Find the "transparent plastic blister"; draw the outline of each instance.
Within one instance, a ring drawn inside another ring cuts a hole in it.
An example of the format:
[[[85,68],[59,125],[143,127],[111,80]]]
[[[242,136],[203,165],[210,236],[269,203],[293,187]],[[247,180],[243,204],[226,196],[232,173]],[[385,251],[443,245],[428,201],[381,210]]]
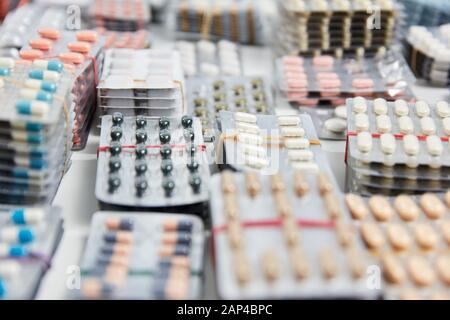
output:
[[[209,166],[201,132],[201,126],[199,120],[188,116],[181,118],[163,118],[157,119],[141,117],[126,117],[116,114],[112,116],[103,116],[102,123],[96,185],[96,196],[103,204],[136,208],[153,208],[166,207],[179,209],[183,206],[206,203],[209,198],[207,186],[209,179]],[[120,116],[122,121],[116,122]],[[139,128],[136,127],[139,122]]]
[[[324,192],[316,174],[304,173],[301,182],[289,172],[275,176],[225,172],[212,178],[212,189],[211,206],[219,296],[226,299],[269,299],[290,298],[303,299],[338,298],[376,298],[381,292],[368,289],[362,273],[371,262],[363,250],[363,246],[348,224],[350,216],[345,207],[341,193],[336,189]],[[329,212],[326,197],[334,197],[333,213]],[[299,183],[310,186],[300,196],[298,193]],[[279,176],[285,187],[280,186]],[[358,271],[356,264],[363,269]]]
[[[81,291],[76,293],[76,298],[93,299],[200,299],[203,289],[203,283],[205,238],[203,222],[198,217],[179,214],[165,214],[150,212],[144,212],[136,214],[107,211],[94,213],[87,245],[81,263],[83,277]],[[123,251],[124,264],[118,264],[109,252],[121,246]],[[125,233],[131,241],[125,243],[120,241]],[[122,273],[111,276],[114,268],[121,269]],[[178,283],[178,288],[183,287],[180,291],[173,290],[173,281]],[[117,229],[110,227],[116,223],[120,224]],[[170,275],[175,272],[179,278]],[[110,240],[115,236],[116,241]]]

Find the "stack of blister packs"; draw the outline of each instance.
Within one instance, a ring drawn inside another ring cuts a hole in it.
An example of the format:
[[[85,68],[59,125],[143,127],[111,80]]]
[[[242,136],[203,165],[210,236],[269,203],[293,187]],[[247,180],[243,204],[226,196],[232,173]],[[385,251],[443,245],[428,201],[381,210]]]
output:
[[[405,22],[410,26],[415,25],[430,26],[428,27],[438,26],[442,24],[450,22],[450,2],[447,0],[435,0],[431,1],[427,0],[402,0],[402,4],[403,4],[408,15],[408,20],[407,18]]]
[[[414,26],[410,27],[406,45],[406,56],[411,68],[418,78],[422,78],[427,80],[434,84],[441,85],[450,85],[450,23],[436,28],[429,29],[419,26]]]
[[[33,299],[35,296],[42,278],[50,267],[52,258],[62,234],[62,214],[60,209],[55,207],[31,207],[26,208],[16,208],[9,210],[0,208],[0,300],[5,299],[12,300]]]
[[[211,37],[212,38],[225,39],[246,44],[262,44],[264,40],[263,32],[263,25],[261,8],[262,4],[261,1],[247,0],[216,0],[208,2],[201,0],[180,0],[172,7],[175,16],[176,32],[188,33],[197,38],[201,36],[205,38]]]
[[[145,29],[151,21],[150,3],[146,0],[94,0],[89,10],[89,14],[91,18],[95,23],[97,27],[102,27],[108,30],[117,31],[135,31]]]
[[[402,193],[414,194],[428,192],[442,192],[450,187],[449,171],[450,163],[450,149],[448,145],[450,133],[450,108],[448,102],[442,101],[432,105],[422,101],[410,104],[403,100],[388,102],[381,98],[370,101],[360,97],[347,100],[348,125],[347,140],[347,187],[350,191],[362,194],[373,194],[396,195]]]
[[[70,90],[73,79],[69,73],[63,70],[63,64],[54,60],[47,61],[37,60],[32,63],[23,61],[15,63],[13,59],[3,57],[0,61],[0,93],[2,104],[2,111],[0,115],[0,203],[17,204],[28,204],[47,203],[52,200],[69,160],[72,136],[71,128],[72,126],[73,98]]]
[[[87,140],[90,121],[95,113],[96,101],[96,87],[102,67],[104,52],[103,50],[104,38],[100,36],[94,31],[62,32],[56,29],[48,28],[38,29],[37,34],[33,34],[30,38],[27,45],[20,52],[21,58],[32,61],[36,59],[57,59],[65,64],[65,68],[73,75],[75,79],[72,88],[72,93],[74,97],[73,140],[73,149],[77,150],[84,148]]]
[[[396,35],[396,29],[401,11],[394,0],[291,0],[287,1],[278,1],[280,23],[276,29],[276,43],[281,53],[320,54],[334,54],[339,56],[347,54],[362,54],[373,55],[391,45]]]
[[[185,92],[184,78],[179,53],[175,51],[154,50],[109,49],[106,53],[102,77],[98,86],[98,102],[100,115],[109,114],[119,111],[127,116],[142,115],[153,117],[168,116],[180,116],[186,113]]]

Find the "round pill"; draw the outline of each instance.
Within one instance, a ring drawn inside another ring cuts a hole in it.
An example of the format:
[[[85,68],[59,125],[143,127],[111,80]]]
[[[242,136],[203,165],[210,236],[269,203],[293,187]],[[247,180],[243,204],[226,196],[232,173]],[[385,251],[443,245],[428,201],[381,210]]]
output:
[[[160,141],[162,144],[166,144],[170,142],[171,140],[171,135],[169,130],[165,129],[160,131],[159,136]]]
[[[166,197],[171,197],[174,189],[175,189],[175,182],[171,179],[164,179],[164,181],[162,183],[162,187],[164,191]]]
[[[424,193],[420,198],[419,202],[422,209],[428,218],[433,220],[438,219],[439,219],[444,216],[446,212],[446,208],[442,202],[435,194],[429,193]]]
[[[147,121],[145,117],[141,116],[137,116],[136,119],[136,128],[139,129],[145,128],[147,124]]]
[[[362,197],[358,195],[354,194],[348,194],[345,196],[345,200],[353,219],[358,220],[363,220],[369,213],[369,211]]]
[[[138,178],[137,180],[136,178],[135,184],[136,194],[138,197],[142,197],[145,192],[146,191],[148,187],[148,183],[146,179],[144,178]]]
[[[416,115],[421,118],[424,117],[428,117],[430,114],[430,109],[428,104],[424,101],[417,101],[415,105],[416,111]]]
[[[445,118],[450,117],[450,108],[449,104],[445,101],[438,101],[436,105],[436,111],[438,115],[442,118]]]
[[[411,244],[411,239],[409,235],[407,230],[400,224],[389,224],[388,223],[386,232],[388,240],[392,247],[396,250],[405,250],[409,248]]]
[[[184,137],[187,141],[193,142],[195,138],[195,134],[193,129],[191,128],[186,128],[188,129],[184,129],[183,133]]]
[[[161,170],[164,175],[169,175],[173,170],[173,165],[172,160],[168,159],[164,160],[162,160],[161,165]]]
[[[400,284],[404,282],[406,278],[406,273],[401,263],[397,257],[390,253],[389,253],[382,256],[382,261],[383,273],[387,281],[394,284]]]
[[[192,189],[195,194],[199,193],[201,189],[201,183],[202,181],[200,177],[196,175],[190,176],[189,183]]]
[[[412,119],[408,116],[402,116],[398,118],[398,123],[400,131],[403,134],[412,134],[414,131],[414,125]]]
[[[119,171],[121,167],[121,161],[119,157],[111,157],[109,161],[109,168],[111,173]]]
[[[191,161],[187,164],[187,166],[188,170],[192,173],[194,173],[198,171],[199,167],[199,163],[197,161],[193,160]]]
[[[334,113],[336,117],[343,119],[347,119],[347,108],[344,104],[343,106],[339,106],[335,108]]]
[[[374,100],[373,105],[373,110],[376,115],[387,115],[388,111],[387,103],[385,99],[381,98],[378,98]]]
[[[145,161],[146,160],[137,160],[135,164],[135,169],[136,175],[140,175],[145,174],[146,170],[147,172],[148,167]]]
[[[433,119],[429,117],[424,117],[420,119],[420,123],[423,135],[434,135],[436,132],[436,127],[435,123]]]
[[[329,131],[336,133],[342,133],[346,131],[347,127],[347,121],[343,119],[339,118],[333,118],[326,120],[324,123],[324,127]]]
[[[373,144],[372,141],[372,136],[369,132],[365,131],[363,132],[359,132],[357,136],[357,147],[359,151],[363,153],[367,153],[371,151],[372,149]]]
[[[414,234],[416,242],[422,249],[429,250],[434,248],[437,244],[439,240],[437,235],[435,231],[431,225],[427,223],[420,223],[414,226]]]
[[[375,219],[379,221],[387,221],[391,219],[394,215],[395,214],[394,210],[386,197],[380,195],[377,195],[373,196],[369,199],[368,204],[370,208]]]
[[[111,192],[113,192],[120,187],[121,183],[121,181],[119,177],[115,175],[111,175],[108,180],[109,190]]]
[[[182,117],[181,122],[183,127],[186,128],[191,128],[193,124],[193,118],[190,116],[185,115],[185,116]]]
[[[395,114],[400,117],[401,116],[407,116],[409,113],[409,109],[408,105],[406,101],[399,99],[401,100],[397,100],[394,102],[394,106]]]
[[[391,121],[388,115],[380,115],[376,117],[376,119],[377,129],[379,133],[387,133],[391,131],[392,127]]]
[[[166,129],[170,127],[170,122],[169,118],[165,117],[161,117],[159,120],[159,125],[160,129]]]
[[[419,217],[420,213],[420,209],[415,202],[410,196],[405,195],[401,195],[396,197],[394,201],[394,205],[395,209],[400,217],[403,221],[411,221],[415,220]]]
[[[109,152],[110,150],[111,155],[115,156],[120,154],[122,150],[120,143],[115,141],[116,142],[112,142],[109,147]]]
[[[358,113],[365,113],[367,110],[367,103],[365,98],[361,97],[355,97],[353,100],[353,109],[352,107],[353,112]]]
[[[142,129],[138,129],[135,134],[136,142],[137,143],[145,143],[147,140],[147,135],[146,131]]]
[[[434,283],[435,279],[435,274],[431,266],[428,261],[423,257],[415,256],[410,258],[407,264],[409,273],[413,282],[417,285],[422,287],[429,286]]]
[[[168,145],[162,145],[160,149],[160,154],[163,159],[167,159],[171,157],[172,153],[172,148]]]
[[[356,114],[354,119],[355,125],[357,131],[368,131],[369,129],[369,119],[367,115],[363,113],[360,113]]]
[[[148,151],[145,145],[139,144],[138,146],[137,144],[135,151],[136,157],[137,159],[141,159],[145,158],[148,153]]]
[[[111,138],[113,141],[117,141],[121,139],[123,134],[121,127],[115,126],[114,125],[111,129],[110,134]]]

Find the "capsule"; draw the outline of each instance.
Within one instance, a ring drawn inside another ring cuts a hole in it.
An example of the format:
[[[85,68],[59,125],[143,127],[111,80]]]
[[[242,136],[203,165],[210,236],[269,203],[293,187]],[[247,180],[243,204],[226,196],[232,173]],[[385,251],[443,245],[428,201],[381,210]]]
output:
[[[129,219],[112,217],[109,217],[105,219],[105,223],[106,227],[110,230],[113,230],[132,231],[134,226],[133,222]]]
[[[119,231],[115,232],[109,232],[105,233],[104,237],[104,241],[107,243],[114,243],[129,244],[133,243],[133,236],[132,232],[126,231]]]
[[[35,238],[35,235],[33,231],[29,228],[20,227],[14,226],[10,226],[12,227],[5,227],[1,229],[0,230],[0,240],[1,242],[12,243],[25,244],[33,242]]]
[[[294,175],[293,186],[295,193],[298,197],[301,197],[308,193],[310,189],[309,185],[302,172],[301,171],[295,170]]]
[[[29,44],[32,49],[46,51],[50,50],[52,47],[52,41],[42,38],[40,39],[35,39],[29,40]]]
[[[49,111],[50,107],[48,103],[40,101],[20,100],[16,102],[16,111],[21,114],[38,116],[42,116],[46,115]]]
[[[297,116],[279,116],[277,119],[279,127],[280,126],[284,126],[282,127],[289,126],[296,126],[300,125],[300,118]]]
[[[40,208],[18,208],[20,209],[15,209],[10,212],[10,219],[13,224],[20,225],[27,225],[38,224],[44,219],[45,213],[44,209]]]
[[[4,243],[0,243],[0,258],[22,258],[27,256],[28,255],[28,251],[26,247],[22,245],[11,245]]]
[[[239,112],[235,112],[234,115],[235,122],[236,121],[249,123],[253,123],[253,124],[257,123],[257,117],[254,115],[247,113]]]
[[[51,93],[52,93],[56,92],[57,86],[53,83],[45,81],[38,80],[32,79],[27,79],[24,84],[26,88],[32,89],[45,91]]]
[[[60,75],[58,72],[47,70],[31,70],[29,73],[29,78],[39,80],[43,80],[52,82],[56,82],[60,79]]]
[[[163,224],[163,230],[166,232],[180,232],[191,233],[193,228],[193,222],[187,219],[166,219]]]
[[[64,70],[64,65],[60,62],[56,60],[34,60],[32,64],[32,67],[39,70],[45,70],[54,71],[60,73]]]
[[[28,100],[34,100],[46,102],[52,102],[53,98],[52,94],[49,93],[45,91],[41,91],[30,89],[21,89],[20,92],[21,97]]]

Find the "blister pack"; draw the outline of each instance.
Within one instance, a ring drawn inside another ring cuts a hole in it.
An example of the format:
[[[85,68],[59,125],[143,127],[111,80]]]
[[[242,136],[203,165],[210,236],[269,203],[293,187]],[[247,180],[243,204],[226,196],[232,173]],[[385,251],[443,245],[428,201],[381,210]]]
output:
[[[450,23],[439,27],[430,29],[420,26],[414,26],[410,27],[405,47],[406,58],[411,68],[418,78],[425,79],[431,83],[437,85],[446,86],[450,85]]]
[[[211,207],[215,253],[217,283],[220,296],[225,299],[334,298],[375,298],[381,293],[376,290],[370,290],[366,284],[365,273],[370,261],[364,251],[362,242],[357,238],[350,225],[351,219],[345,207],[343,196],[325,173],[308,173],[290,170],[274,175],[261,175],[255,172],[237,173],[225,171],[218,175],[213,176],[211,187]]]
[[[71,126],[72,128],[73,97],[70,91],[73,79],[69,72],[64,71],[62,63],[55,60],[37,60],[32,63],[28,61],[16,61],[10,58],[0,58],[0,86],[0,98],[3,102],[3,107],[0,116],[0,179],[1,183],[0,192],[0,202],[10,204],[28,204],[47,203],[51,201],[61,178],[68,166],[71,153],[72,139]],[[47,179],[53,176],[53,180]]]
[[[450,3],[446,0],[435,0],[431,2],[424,0],[403,0],[402,2],[408,15],[408,19],[405,21],[408,26],[418,25],[430,27],[437,26],[450,22]]]
[[[27,45],[19,52],[22,59],[33,61],[37,59],[55,59],[60,61],[64,64],[66,69],[72,73],[75,78],[72,89],[75,104],[74,113],[73,140],[73,149],[78,150],[83,149],[87,140],[90,122],[95,112],[96,87],[102,69],[104,37],[99,36],[97,32],[88,30],[75,32],[63,31],[51,28],[42,28],[37,30],[37,34],[31,35]]]
[[[220,111],[224,111],[243,112],[257,114],[273,114],[274,104],[271,89],[268,80],[258,77],[221,77],[213,78],[195,77],[190,79],[188,84],[189,114],[192,114],[201,119],[205,141],[213,141],[218,133],[216,119],[218,118]]]
[[[410,299],[414,300],[431,299],[450,299],[450,257],[449,253],[450,243],[450,193],[446,192],[445,196],[428,193],[418,197],[414,197],[405,195],[389,198],[378,195],[365,199],[353,194],[346,195],[346,203],[355,221],[359,236],[364,242],[370,255],[378,261],[384,281],[383,286],[384,299]]]
[[[155,208],[159,210],[177,212],[188,212],[203,214],[202,209],[209,198],[208,187],[210,173],[201,131],[200,120],[187,116],[181,118],[171,118],[163,117],[159,119],[147,118],[142,116],[132,117],[125,117],[121,114],[117,113],[112,116],[103,116],[102,121],[96,185],[96,195],[102,205],[124,207],[136,209]]]
[[[97,31],[105,37],[105,43],[104,48],[107,49],[114,48],[139,49],[146,49],[150,47],[150,33],[146,30],[141,30],[134,32],[129,32],[109,31],[102,28],[98,28]]]
[[[104,211],[95,213],[91,225],[91,229],[84,255],[81,262],[82,274],[82,285],[77,297],[88,299],[197,299],[201,297],[203,284],[205,238],[203,222],[198,217],[187,215],[173,214],[143,213],[135,214]]]
[[[291,0],[287,1],[278,1],[278,9],[279,19],[278,26],[274,28],[276,35],[276,43],[281,53],[296,53],[304,55],[332,54],[341,55],[366,55],[373,56],[383,51],[392,44],[395,39],[401,16],[401,8],[396,1],[386,0],[381,1],[373,0],[362,1],[350,0]]]
[[[125,31],[130,32],[145,29],[149,24],[151,20],[150,4],[149,4],[148,0],[94,0],[89,9],[89,17],[94,21],[96,26],[104,28],[108,30],[117,31]]]
[[[239,46],[232,42],[225,40],[221,40],[216,44],[210,41],[205,40],[201,40],[197,42],[179,41],[176,44],[176,49],[180,52],[182,65],[185,76],[196,76],[215,77],[220,75],[229,76],[239,76],[243,73],[241,59],[241,54]]]
[[[448,103],[444,101],[438,102],[434,107],[423,101],[418,101],[414,104],[409,104],[403,100],[397,100],[393,102],[387,102],[383,99],[377,99],[369,101],[361,97],[347,100],[348,125],[347,160],[348,177],[347,186],[352,191],[367,192],[367,188],[376,189],[385,194],[405,192],[410,193],[422,193],[428,190],[443,191],[449,187],[449,183],[446,172],[450,164],[449,157],[448,135],[450,131],[450,108]]]
[[[186,113],[187,105],[185,101],[185,83],[179,53],[175,51],[144,49],[146,50],[118,49],[109,49],[106,53],[102,77],[98,86],[98,102],[101,115],[107,114],[111,115],[115,112],[120,112],[127,116],[141,115],[158,118],[162,116],[175,117],[181,116]]]
[[[50,266],[53,254],[59,242],[62,232],[62,218],[61,209],[54,207],[29,207],[27,208],[18,208],[10,209],[0,208],[0,299],[22,300],[23,299],[33,299],[38,289],[41,280]]]
[[[179,38],[202,39],[226,39],[235,42],[246,44],[262,44],[264,41],[263,18],[260,6],[263,5],[261,1],[247,0],[216,0],[207,2],[200,0],[177,0],[170,8],[173,19],[175,29],[179,34]]]

